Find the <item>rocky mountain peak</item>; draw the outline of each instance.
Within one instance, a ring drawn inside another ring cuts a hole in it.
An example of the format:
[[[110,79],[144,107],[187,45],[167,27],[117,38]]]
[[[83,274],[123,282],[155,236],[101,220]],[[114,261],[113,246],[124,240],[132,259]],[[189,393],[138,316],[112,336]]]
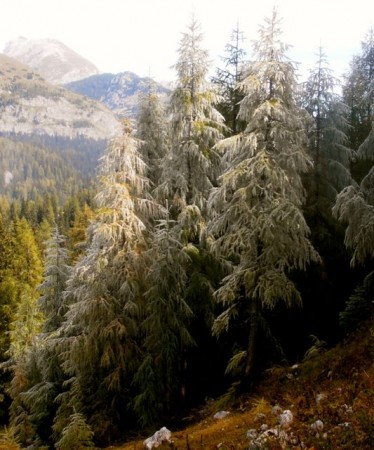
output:
[[[54,39],[28,39],[24,37],[19,38],[8,42],[5,46],[3,53],[29,66],[39,73],[48,81],[55,84],[65,84],[101,73],[96,66],[59,41]]]

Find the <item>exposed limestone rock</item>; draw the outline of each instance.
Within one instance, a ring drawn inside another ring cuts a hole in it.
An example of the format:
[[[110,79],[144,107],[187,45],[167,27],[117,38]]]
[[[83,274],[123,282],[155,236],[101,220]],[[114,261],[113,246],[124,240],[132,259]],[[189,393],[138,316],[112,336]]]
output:
[[[166,442],[171,443],[171,431],[166,428],[167,427],[162,427],[161,429],[157,431],[150,437],[145,440],[144,440],[143,444],[145,449],[150,450],[157,447]]]
[[[213,415],[214,419],[218,419],[219,420],[224,418],[231,413],[227,411],[220,411]]]

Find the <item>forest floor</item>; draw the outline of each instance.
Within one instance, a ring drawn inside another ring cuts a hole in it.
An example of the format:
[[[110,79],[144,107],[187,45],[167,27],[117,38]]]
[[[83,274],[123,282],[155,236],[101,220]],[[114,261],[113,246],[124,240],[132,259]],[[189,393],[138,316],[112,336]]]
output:
[[[171,429],[171,442],[161,444],[157,449],[200,450],[220,449],[225,450],[243,449],[254,450],[264,449],[351,450],[374,450],[374,321],[369,321],[334,348],[320,352],[310,359],[292,367],[277,367],[267,370],[263,378],[252,393],[236,397],[229,394],[203,407],[195,414],[194,423],[178,430]],[[116,446],[108,447],[112,450],[141,450],[144,446],[143,441],[149,436],[139,436],[138,439]],[[213,415],[222,409],[229,413],[224,418],[216,419]]]

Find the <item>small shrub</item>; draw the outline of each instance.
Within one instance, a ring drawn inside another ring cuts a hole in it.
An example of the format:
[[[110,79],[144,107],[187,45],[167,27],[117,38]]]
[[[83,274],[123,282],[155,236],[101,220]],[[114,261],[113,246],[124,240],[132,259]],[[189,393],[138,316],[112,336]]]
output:
[[[83,414],[79,413],[74,413],[70,418],[68,426],[63,429],[61,438],[56,444],[56,449],[61,450],[80,450],[88,448],[94,449],[95,447],[92,439],[94,434],[90,427],[87,423]]]
[[[0,450],[20,450],[21,448],[15,436],[14,429],[12,428],[5,428],[0,434]]]

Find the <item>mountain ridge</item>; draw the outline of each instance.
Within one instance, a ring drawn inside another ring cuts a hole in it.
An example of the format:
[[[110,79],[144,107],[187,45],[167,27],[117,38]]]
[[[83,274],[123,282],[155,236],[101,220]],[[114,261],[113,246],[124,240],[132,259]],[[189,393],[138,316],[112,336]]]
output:
[[[127,117],[135,119],[138,109],[139,95],[146,90],[151,81],[150,77],[141,77],[133,72],[127,71],[116,73],[103,73],[94,65],[61,42],[54,39],[29,39],[22,37],[6,43],[4,50],[4,55],[12,58],[26,65],[31,69],[42,76],[47,82],[61,86],[68,90],[85,96],[101,103],[107,107],[119,118]],[[166,101],[170,92],[169,88],[162,84],[151,80],[162,100]]]
[[[147,90],[150,83],[153,82],[157,93],[164,102],[166,100],[171,90],[159,83],[155,83],[151,78],[146,77],[142,77],[130,71],[125,71],[116,74],[106,73],[93,75],[87,78],[75,81],[64,85],[65,88],[77,93],[82,94],[101,102],[114,112],[119,117],[136,117],[138,108],[139,99],[139,95]]]
[[[6,132],[43,135],[44,134],[75,138],[83,135],[90,139],[107,139],[120,132],[120,124],[112,112],[104,104],[52,84],[46,81],[29,67],[9,56],[0,54],[0,132]]]

